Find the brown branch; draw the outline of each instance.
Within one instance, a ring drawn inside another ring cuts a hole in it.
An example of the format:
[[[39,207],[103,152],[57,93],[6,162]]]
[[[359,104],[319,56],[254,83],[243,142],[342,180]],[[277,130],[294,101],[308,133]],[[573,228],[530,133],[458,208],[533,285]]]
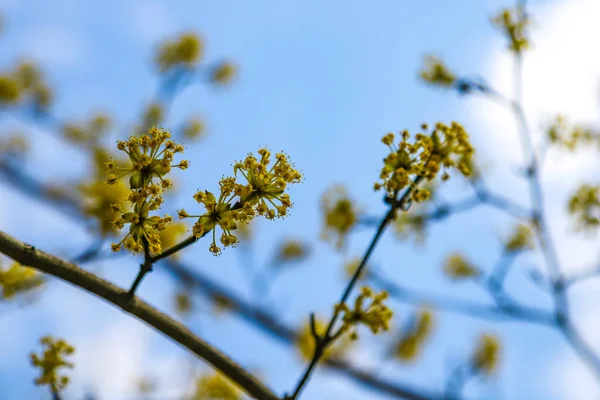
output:
[[[71,284],[87,291],[115,305],[130,314],[145,322],[160,332],[179,343],[210,364],[230,379],[235,382],[249,394],[258,400],[276,400],[280,399],[273,392],[239,365],[229,358],[195,335],[183,325],[170,318],[136,297],[131,298],[126,291],[74,265],[24,243],[0,231],[0,251],[21,264],[54,276]]]

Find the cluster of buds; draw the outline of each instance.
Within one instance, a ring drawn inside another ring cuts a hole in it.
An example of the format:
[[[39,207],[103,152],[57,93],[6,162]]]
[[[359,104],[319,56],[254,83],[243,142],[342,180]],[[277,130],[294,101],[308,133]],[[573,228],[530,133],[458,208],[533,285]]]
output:
[[[427,189],[418,189],[414,184],[414,178],[418,176],[431,181],[438,176],[442,168],[444,168],[441,178],[446,181],[450,176],[447,170],[452,167],[458,169],[463,176],[471,176],[471,167],[474,150],[470,142],[468,134],[460,124],[452,122],[450,126],[438,122],[430,133],[416,133],[413,143],[409,142],[411,138],[408,131],[402,131],[401,140],[396,146],[394,143],[395,137],[394,133],[389,133],[382,138],[382,142],[388,146],[390,152],[384,160],[384,166],[380,174],[380,182],[375,182],[374,190],[384,189],[390,197],[395,197],[398,192],[406,187],[415,186],[411,198],[418,203],[429,199],[430,193]],[[427,132],[428,126],[423,124],[422,129]]]
[[[58,370],[64,367],[69,368],[73,368],[73,364],[65,360],[65,357],[74,353],[74,348],[65,341],[61,339],[55,339],[49,336],[41,338],[40,342],[45,348],[44,352],[40,355],[33,353],[31,355],[31,361],[34,366],[41,369],[41,376],[36,379],[35,385],[48,385],[55,394],[66,387],[69,381],[69,376],[60,376]]]
[[[385,290],[375,295],[370,288],[365,286],[361,290],[361,294],[356,298],[352,310],[346,303],[340,303],[335,306],[336,313],[343,313],[341,331],[347,331],[351,330],[350,338],[354,340],[358,339],[357,326],[361,324],[368,326],[375,335],[382,330],[387,331],[389,328],[389,324],[393,314],[392,310],[382,303],[388,298],[388,294]],[[367,300],[371,300],[370,304],[365,304]]]
[[[395,346],[395,356],[403,361],[411,361],[417,358],[425,342],[431,335],[433,328],[433,313],[429,310],[424,309],[419,311],[417,316],[411,322],[409,327],[403,332]]]
[[[152,127],[147,133],[138,137],[130,137],[128,141],[119,141],[117,145],[118,149],[126,153],[129,159],[130,167],[121,167],[113,160],[106,162],[106,169],[109,174],[107,183],[114,184],[119,179],[129,175],[129,185],[130,189],[128,200],[133,206],[131,211],[124,211],[119,203],[112,205],[112,211],[119,215],[113,223],[116,228],[121,229],[129,223],[129,232],[120,242],[112,245],[113,251],[119,251],[122,246],[133,252],[143,252],[146,247],[151,254],[159,254],[162,248],[159,232],[165,229],[173,219],[169,216],[150,216],[150,212],[157,210],[161,207],[163,201],[162,194],[164,190],[169,188],[173,185],[166,175],[174,168],[187,169],[189,163],[185,159],[177,164],[173,164],[174,155],[183,152],[183,146],[170,140],[170,133],[157,127]]]
[[[196,201],[204,206],[206,213],[198,215],[190,215],[183,209],[178,212],[179,218],[198,218],[193,227],[193,234],[197,239],[212,231],[212,240],[209,249],[213,254],[217,255],[221,253],[221,247],[217,245],[216,234],[216,226],[222,230],[220,241],[223,246],[233,246],[238,243],[238,239],[233,232],[241,224],[246,224],[258,215],[270,220],[285,217],[292,205],[289,195],[285,192],[287,185],[300,182],[302,178],[301,174],[289,161],[287,156],[283,153],[276,153],[275,162],[271,165],[271,152],[264,147],[258,151],[258,158],[250,153],[243,161],[235,163],[233,169],[234,177],[225,177],[219,182],[220,190],[218,198],[210,191],[199,191],[193,196]],[[237,181],[238,173],[245,182],[241,183]]]

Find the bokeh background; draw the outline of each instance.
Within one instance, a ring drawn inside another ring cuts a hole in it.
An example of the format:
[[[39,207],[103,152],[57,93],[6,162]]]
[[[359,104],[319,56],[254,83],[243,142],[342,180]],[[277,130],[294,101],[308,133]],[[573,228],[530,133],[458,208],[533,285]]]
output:
[[[376,216],[386,211],[380,194],[371,190],[386,152],[379,138],[389,131],[416,130],[422,122],[460,121],[471,135],[495,191],[528,205],[526,184],[518,175],[522,160],[514,120],[508,112],[480,96],[461,97],[425,86],[417,76],[425,54],[436,53],[460,76],[482,77],[509,96],[512,92],[512,67],[505,40],[489,23],[489,17],[513,3],[503,0],[348,1],[276,0],[205,2],[116,1],[90,2],[63,0],[50,2],[3,0],[0,5],[4,23],[0,44],[0,68],[8,69],[21,57],[39,62],[57,93],[52,113],[64,120],[84,119],[92,111],[106,111],[116,120],[115,139],[136,121],[158,88],[158,74],[152,62],[155,48],[162,40],[187,31],[197,31],[206,43],[204,61],[232,60],[239,72],[229,86],[191,85],[176,97],[163,127],[172,127],[191,114],[200,114],[206,123],[206,138],[186,145],[186,158],[192,161],[191,169],[175,173],[179,192],[162,207],[173,215],[178,208],[194,209],[193,193],[198,189],[216,190],[221,175],[230,174],[231,163],[262,146],[285,150],[305,175],[304,182],[290,189],[295,206],[285,221],[256,223],[251,241],[214,258],[202,241],[183,253],[181,258],[250,301],[256,301],[249,276],[269,266],[283,238],[297,238],[311,244],[311,258],[287,269],[274,282],[265,301],[284,323],[303,326],[311,311],[326,317],[345,285],[344,261],[362,254],[373,232],[363,227],[352,234],[344,252],[318,238],[322,229],[321,194],[334,183],[344,184],[365,213]],[[156,391],[145,398],[175,399],[189,388],[193,374],[208,367],[153,330],[98,299],[52,279],[32,302],[0,302],[0,400],[45,399],[49,394],[32,383],[37,373],[27,358],[45,333],[65,338],[77,348],[66,399],[82,399],[88,392],[100,399],[138,399],[140,378],[154,381]],[[357,365],[403,384],[440,391],[454,363],[469,352],[481,331],[497,334],[503,341],[502,365],[495,377],[471,383],[465,392],[465,398],[506,399],[597,399],[600,387],[560,335],[550,329],[516,322],[492,322],[438,312],[433,336],[418,361],[408,364],[380,360],[394,334],[371,337],[366,332],[348,357]],[[536,136],[558,111],[580,123],[597,124],[599,113],[600,54],[596,50],[600,29],[600,2],[593,0],[531,0],[528,6],[534,22],[531,31],[533,47],[525,56],[524,105]],[[424,245],[398,240],[390,230],[376,251],[371,262],[388,275],[412,288],[485,302],[491,301],[477,287],[449,282],[440,271],[447,253],[460,250],[484,268],[493,266],[512,220],[484,205],[434,225]],[[294,348],[279,342],[229,313],[215,314],[208,300],[198,297],[193,314],[180,318],[200,335],[264,378],[279,394],[292,388],[306,366]],[[597,262],[597,239],[575,234],[565,211],[566,197],[581,182],[597,175],[599,165],[593,150],[585,150],[576,157],[555,150],[548,153],[543,178],[549,216],[564,267],[569,273]],[[23,241],[64,256],[77,254],[94,240],[88,231],[52,208],[25,195],[0,181],[0,228]],[[64,183],[87,177],[91,166],[84,154],[44,127],[0,112],[0,136],[15,130],[25,131],[32,145],[23,169],[45,182]],[[593,279],[572,291],[575,322],[585,337],[600,354],[599,281]],[[303,393],[306,399],[387,399],[337,374],[321,368]],[[519,260],[508,281],[511,293],[527,304],[550,307],[549,297],[528,278],[541,261],[533,254]],[[143,281],[138,295],[172,315],[177,284],[159,268]],[[138,257],[126,255],[86,266],[122,287],[128,287],[137,273]],[[440,194],[450,201],[470,193],[470,186],[458,177],[445,184]],[[411,317],[414,308],[392,301],[396,328]]]

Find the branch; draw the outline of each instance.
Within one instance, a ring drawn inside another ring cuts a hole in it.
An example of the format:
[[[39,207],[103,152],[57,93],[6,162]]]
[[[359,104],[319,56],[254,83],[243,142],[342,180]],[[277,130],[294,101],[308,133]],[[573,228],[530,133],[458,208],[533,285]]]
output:
[[[276,395],[239,365],[198,337],[181,324],[155,309],[137,297],[130,298],[124,290],[74,265],[17,240],[0,230],[0,251],[11,258],[20,263],[56,277],[93,294],[115,305],[130,314],[145,322],[160,332],[176,341],[213,366],[255,398],[262,400],[279,400]]]

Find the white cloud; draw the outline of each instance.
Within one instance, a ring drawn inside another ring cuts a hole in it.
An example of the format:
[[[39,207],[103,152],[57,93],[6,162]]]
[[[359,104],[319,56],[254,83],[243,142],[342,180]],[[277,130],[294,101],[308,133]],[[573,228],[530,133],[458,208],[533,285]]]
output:
[[[600,53],[596,51],[600,28],[597,22],[600,17],[600,2],[593,0],[562,0],[544,4],[538,8],[531,10],[535,23],[532,30],[533,49],[526,53],[523,75],[524,106],[534,138],[537,142],[543,133],[542,125],[559,112],[577,123],[598,124],[600,113]],[[549,152],[544,167],[543,181],[546,198],[546,211],[552,226],[552,232],[563,267],[570,272],[598,261],[597,241],[586,240],[580,235],[573,235],[571,221],[565,213],[566,198],[581,181],[592,180],[600,167],[598,153],[590,150],[579,153],[575,156],[555,151]],[[471,116],[476,126],[487,134],[483,147],[488,153],[503,159],[497,161],[497,167],[523,165],[515,121],[509,112],[490,102],[482,103],[481,99],[473,99]],[[600,391],[598,383],[570,348],[562,355],[542,373],[558,392],[561,398],[575,398],[579,400],[598,398]],[[512,96],[513,67],[510,55],[499,44],[490,47],[485,70],[492,85]],[[583,297],[579,292],[577,299],[579,310],[575,321],[584,336],[590,340],[600,337],[600,324],[594,322],[600,310],[597,305],[597,290],[588,290]],[[516,194],[510,181],[504,181],[502,189],[507,195]],[[591,346],[600,350],[600,341],[594,339]]]

